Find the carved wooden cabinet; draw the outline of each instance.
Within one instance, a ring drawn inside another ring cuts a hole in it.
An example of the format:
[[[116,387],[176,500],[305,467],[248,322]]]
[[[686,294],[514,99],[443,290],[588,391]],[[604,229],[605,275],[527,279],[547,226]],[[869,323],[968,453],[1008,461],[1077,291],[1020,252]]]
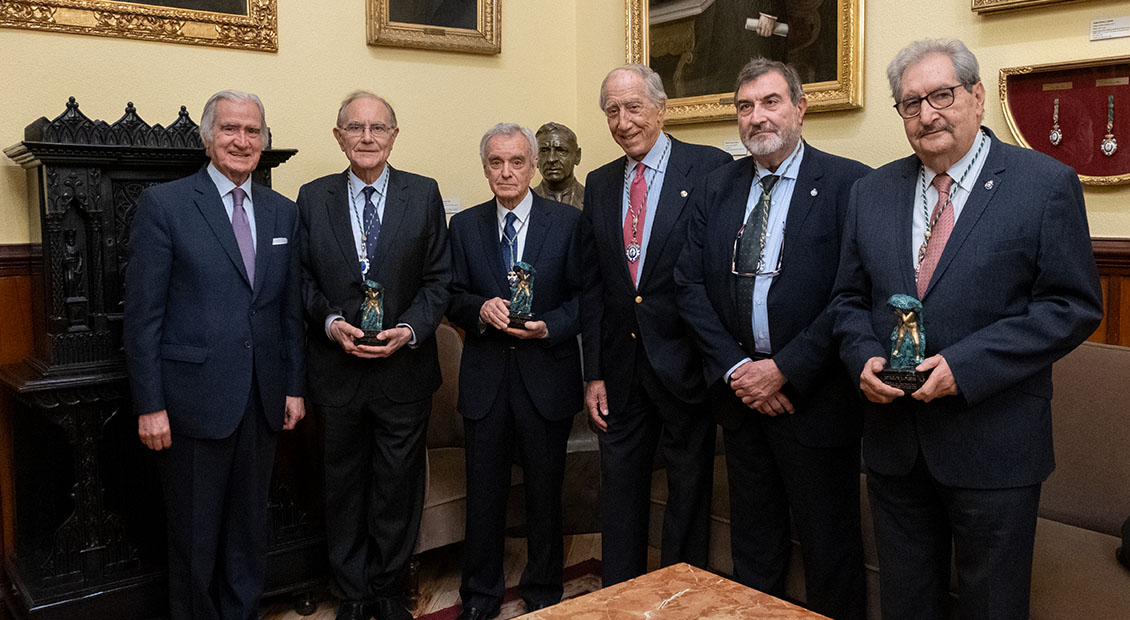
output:
[[[130,103],[119,120],[111,124],[86,118],[72,97],[61,115],[52,120],[41,118],[26,127],[24,140],[3,152],[27,170],[33,233],[42,243],[42,257],[32,267],[33,353],[24,362],[0,368],[0,383],[19,403],[9,416],[15,495],[14,551],[4,560],[11,584],[6,607],[19,618],[72,620],[76,618],[151,618],[166,615],[164,512],[155,459],[137,440],[136,417],[131,409],[122,345],[123,287],[131,223],[137,197],[145,187],[193,174],[207,161],[196,126],[184,108],[168,127],[147,124]],[[319,448],[312,421],[301,432],[281,435],[271,491],[271,544],[268,565],[268,593],[312,588],[326,575]],[[269,186],[271,170],[295,154],[294,150],[270,149],[269,138],[254,179]]]

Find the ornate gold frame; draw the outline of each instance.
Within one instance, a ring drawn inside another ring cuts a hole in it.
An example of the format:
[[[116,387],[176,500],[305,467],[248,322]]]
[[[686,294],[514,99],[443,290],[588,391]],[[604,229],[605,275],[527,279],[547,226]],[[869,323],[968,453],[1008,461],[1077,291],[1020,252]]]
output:
[[[837,55],[838,79],[834,81],[807,83],[804,89],[809,101],[808,112],[821,112],[862,107],[862,94],[864,37],[863,0],[837,0],[839,13]],[[732,119],[736,117],[732,92],[668,99],[665,121],[668,125]],[[626,0],[626,54],[628,62],[647,64],[649,44],[647,0]]]
[[[478,0],[478,29],[470,29],[438,27],[428,25],[389,21],[389,0],[367,0],[367,22],[368,44],[377,45],[487,54],[499,54],[501,50],[501,0]]]
[[[277,0],[246,0],[248,7],[247,15],[241,15],[171,8],[108,0],[0,0],[0,26],[45,31],[192,44],[273,52],[278,50]]]
[[[971,0],[971,11],[978,13],[990,13],[1037,7],[1046,5],[1085,1],[1086,0]]]
[[[1006,121],[1012,134],[1020,145],[1026,148],[1032,148],[1019,130],[1011,111],[1008,101],[1006,83],[1008,76],[1039,72],[1079,69],[1130,62],[1130,56],[1122,56],[1097,59],[1004,68],[999,69],[999,79],[998,94]],[[1130,183],[1130,173],[1108,176],[1094,176],[1078,174],[1081,183],[1089,185],[1102,186],[1108,186],[1121,185]]]

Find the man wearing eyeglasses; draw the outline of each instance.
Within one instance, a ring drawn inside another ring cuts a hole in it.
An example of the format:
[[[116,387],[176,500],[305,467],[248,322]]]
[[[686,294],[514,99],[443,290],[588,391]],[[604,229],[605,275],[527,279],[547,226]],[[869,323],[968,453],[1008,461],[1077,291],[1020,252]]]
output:
[[[1101,298],[1080,183],[1073,170],[1043,154],[1005,144],[981,125],[986,97],[975,56],[959,41],[924,40],[909,44],[887,67],[892,95],[914,155],[889,163],[858,182],[852,191],[833,306],[841,356],[866,398],[863,450],[879,555],[882,612],[885,619],[948,619],[951,554],[957,569],[957,618],[1028,619],[1032,557],[1040,486],[1054,468],[1050,409],[1052,363],[1083,341],[1100,324]],[[927,356],[917,369],[931,373],[923,386],[909,394],[881,382],[875,374],[885,366],[894,322],[886,299],[899,292],[920,298]]]
[[[300,188],[298,200],[307,333],[309,396],[323,419],[326,480],[326,526],[331,569],[342,597],[337,620],[411,619],[409,612],[398,602],[397,579],[415,547],[424,496],[425,436],[432,395],[442,382],[434,334],[449,301],[450,261],[445,214],[436,181],[392,168],[387,161],[399,132],[393,108],[385,99],[361,90],[343,100],[333,133],[350,164],[346,170],[314,180]],[[383,286],[383,326],[376,345],[357,344],[365,279]]]
[[[783,63],[755,57],[738,74],[735,99],[740,137],[752,156],[729,163],[705,177],[702,199],[688,226],[688,236],[674,276],[679,285],[679,307],[698,339],[717,417],[724,430],[730,498],[730,535],[735,580],[759,590],[783,596],[790,553],[790,512],[803,553],[808,608],[838,620],[864,618],[864,581],[859,509],[859,442],[862,418],[848,376],[836,355],[829,304],[839,257],[841,227],[851,185],[870,170],[866,165],[819,151],[802,141],[802,122],[808,104],[797,72]]]

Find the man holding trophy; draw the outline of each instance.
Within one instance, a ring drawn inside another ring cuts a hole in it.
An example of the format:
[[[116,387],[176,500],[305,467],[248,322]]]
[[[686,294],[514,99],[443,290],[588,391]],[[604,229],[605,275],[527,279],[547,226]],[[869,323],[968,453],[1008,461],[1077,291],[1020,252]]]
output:
[[[347,170],[316,179],[302,187],[298,197],[304,302],[307,324],[309,394],[325,425],[326,523],[330,563],[342,600],[337,620],[411,619],[398,598],[397,577],[410,559],[417,536],[424,496],[425,436],[432,395],[442,382],[434,333],[449,301],[450,258],[444,209],[436,181],[392,168],[386,163],[399,131],[392,106],[372,93],[358,91],[348,96],[341,105],[333,133],[350,164]]]
[[[561,502],[567,441],[574,416],[583,406],[580,355],[576,337],[580,330],[579,305],[582,287],[578,227],[581,212],[570,206],[538,197],[529,187],[536,165],[537,140],[530,130],[514,124],[498,124],[485,134],[480,145],[481,160],[494,198],[451,217],[453,280],[449,319],[467,332],[461,365],[458,407],[464,418],[467,482],[467,508],[460,620],[484,620],[497,615],[504,592],[503,553],[506,504],[515,454],[524,472],[529,559],[518,589],[529,612],[557,603],[562,597],[563,548]]]

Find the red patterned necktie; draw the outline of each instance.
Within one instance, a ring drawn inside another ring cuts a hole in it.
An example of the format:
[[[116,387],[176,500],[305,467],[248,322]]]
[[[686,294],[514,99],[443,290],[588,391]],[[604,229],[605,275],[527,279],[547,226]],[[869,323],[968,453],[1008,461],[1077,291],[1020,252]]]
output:
[[[950,198],[950,190],[954,180],[946,174],[940,174],[934,177],[932,184],[938,191],[938,200],[930,217],[930,235],[926,244],[926,250],[920,264],[917,282],[918,295],[920,300],[928,286],[943,251],[954,226],[954,210]]]
[[[623,239],[625,251],[629,253],[629,246],[636,245],[638,250],[642,243],[642,237],[646,213],[647,191],[647,185],[644,177],[645,165],[640,161],[636,167],[635,175],[630,185],[629,194],[629,209],[626,215],[623,227]],[[633,285],[637,282],[639,252],[637,251],[635,260],[628,259],[628,266]]]

